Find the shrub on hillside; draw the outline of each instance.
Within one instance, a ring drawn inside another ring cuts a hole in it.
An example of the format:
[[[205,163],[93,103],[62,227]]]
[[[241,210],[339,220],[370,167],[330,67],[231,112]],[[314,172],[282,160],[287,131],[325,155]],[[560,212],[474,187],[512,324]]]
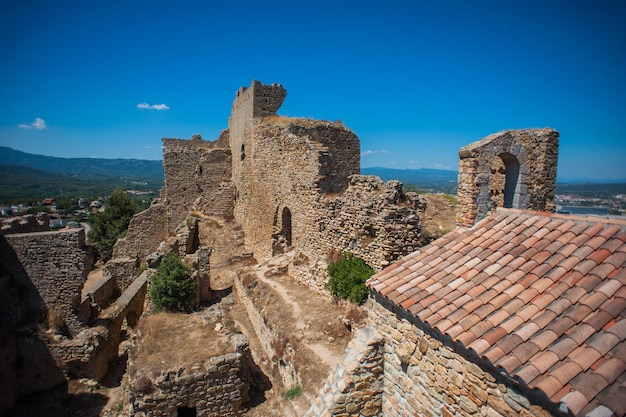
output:
[[[360,258],[356,257],[351,253],[345,252],[337,262],[329,264],[327,268],[330,278],[326,287],[332,294],[340,298],[347,299],[352,302],[360,304],[367,299],[368,291],[364,284],[369,277],[373,275],[375,271],[370,267]]]
[[[191,271],[190,267],[181,261],[177,255],[172,252],[168,252],[163,257],[157,269],[155,274],[151,276],[150,295],[154,310],[183,311],[189,308],[196,293],[197,287],[195,280],[191,277]]]

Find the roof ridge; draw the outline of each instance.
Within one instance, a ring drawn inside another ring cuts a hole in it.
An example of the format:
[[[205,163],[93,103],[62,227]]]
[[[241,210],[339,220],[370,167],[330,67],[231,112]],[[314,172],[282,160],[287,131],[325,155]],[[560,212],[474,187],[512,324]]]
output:
[[[503,214],[524,214],[532,216],[543,216],[555,219],[571,220],[572,221],[596,223],[621,225],[620,226],[626,227],[626,220],[609,217],[601,217],[590,215],[578,215],[560,214],[556,213],[517,209],[498,207],[496,209],[496,213]]]

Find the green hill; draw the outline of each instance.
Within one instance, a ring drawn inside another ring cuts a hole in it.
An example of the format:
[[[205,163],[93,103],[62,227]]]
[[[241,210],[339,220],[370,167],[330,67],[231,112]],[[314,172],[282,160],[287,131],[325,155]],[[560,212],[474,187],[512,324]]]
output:
[[[62,158],[31,154],[0,146],[0,165],[9,165],[27,167],[59,174],[117,177],[133,180],[157,179],[163,181],[164,175],[164,169],[161,161],[130,159],[75,158]]]
[[[131,181],[127,179],[90,175],[68,175],[55,173],[32,168],[12,165],[0,165],[0,204],[41,201],[43,198],[70,195],[88,198],[109,195],[115,188],[143,190],[158,190],[162,184],[154,180],[150,182]]]

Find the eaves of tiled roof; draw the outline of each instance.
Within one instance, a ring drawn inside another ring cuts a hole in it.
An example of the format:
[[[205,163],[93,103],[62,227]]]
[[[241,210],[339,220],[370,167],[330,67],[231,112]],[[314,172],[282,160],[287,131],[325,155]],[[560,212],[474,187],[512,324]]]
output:
[[[501,209],[469,230],[457,229],[418,251],[402,258],[371,278],[367,284],[376,296],[490,364],[504,374],[533,390],[539,390],[556,406],[566,406],[570,413],[581,416],[600,406],[606,407],[619,417],[626,416],[626,222],[608,219],[559,215],[507,209]]]

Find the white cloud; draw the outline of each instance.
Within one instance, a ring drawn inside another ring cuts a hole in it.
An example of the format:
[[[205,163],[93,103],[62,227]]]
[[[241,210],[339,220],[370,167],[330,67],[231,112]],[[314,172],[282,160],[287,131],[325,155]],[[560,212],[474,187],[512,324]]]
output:
[[[18,127],[28,130],[32,129],[43,130],[47,128],[46,123],[43,119],[42,119],[38,117],[30,124],[18,124]]]
[[[167,110],[171,108],[165,104],[164,103],[151,105],[145,102],[137,104],[137,108],[142,109],[161,110]]]
[[[375,154],[380,153],[385,154],[390,153],[386,150],[367,150],[363,152],[362,151],[361,156],[366,156]]]

